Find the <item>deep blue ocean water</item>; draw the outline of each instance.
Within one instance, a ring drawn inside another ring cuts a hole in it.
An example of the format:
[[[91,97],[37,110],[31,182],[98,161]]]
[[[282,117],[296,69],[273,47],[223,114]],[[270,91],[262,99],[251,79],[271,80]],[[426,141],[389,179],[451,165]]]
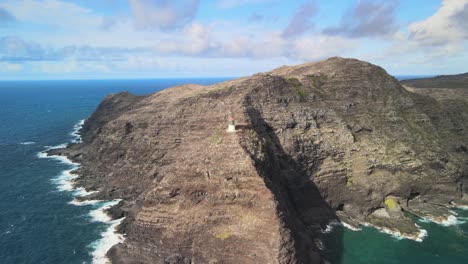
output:
[[[19,263],[90,263],[93,259],[92,255],[102,245],[102,233],[109,229],[109,224],[95,221],[96,215],[89,213],[103,204],[76,206],[70,203],[74,197],[72,192],[60,191],[57,180],[73,166],[53,159],[40,159],[37,154],[49,147],[69,142],[75,138],[71,134],[77,122],[88,117],[95,109],[105,95],[125,90],[135,94],[145,94],[157,91],[174,85],[186,83],[212,84],[226,79],[164,79],[158,80],[73,81],[0,81],[0,264]],[[357,232],[338,226],[332,232],[325,234],[320,238],[324,242],[325,253],[333,263],[468,263],[468,224],[464,223],[468,217],[468,211],[456,210],[459,214],[458,224],[447,227],[431,223],[417,222],[429,233],[423,242],[400,240],[371,228],[365,228],[361,231]]]
[[[73,200],[73,193],[58,190],[55,179],[72,166],[55,160],[38,158],[37,154],[48,146],[54,146],[69,142],[74,138],[70,134],[77,122],[90,116],[102,99],[108,94],[126,90],[135,94],[146,94],[179,84],[187,83],[210,84],[225,80],[224,79],[183,79],[88,81],[0,81],[0,264],[19,263],[89,263],[92,259],[91,253],[95,250],[95,242],[99,240],[107,225],[93,220],[89,213],[93,206],[75,206],[68,203]]]

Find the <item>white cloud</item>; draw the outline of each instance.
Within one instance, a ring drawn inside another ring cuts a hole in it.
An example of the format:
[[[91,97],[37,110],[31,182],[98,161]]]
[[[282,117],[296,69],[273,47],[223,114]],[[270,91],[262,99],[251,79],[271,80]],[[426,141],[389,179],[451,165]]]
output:
[[[468,19],[468,0],[444,0],[441,6],[434,15],[422,21],[414,23],[409,26],[410,38],[418,42],[423,45],[431,46],[459,44],[462,41],[468,39],[468,27],[466,23]]]
[[[217,5],[219,8],[226,9],[238,7],[244,5],[251,4],[255,4],[271,2],[274,0],[221,0],[219,1],[218,1]]]
[[[92,10],[67,2],[56,0],[46,0],[42,1],[34,0],[24,0],[20,1],[14,0],[8,0],[0,4],[12,12],[18,21],[45,25],[43,24],[59,27],[71,29],[93,28],[102,23],[102,17],[92,13]]]
[[[315,15],[316,5],[304,5],[291,17],[283,16],[275,23],[248,21],[244,18],[223,18],[220,8],[233,8],[241,5],[265,3],[277,0],[225,0],[216,2],[214,9],[220,13],[207,17],[196,19],[198,4],[197,0],[119,0],[126,7],[132,7],[127,14],[110,11],[101,12],[102,5],[93,10],[93,4],[88,4],[84,7],[68,0],[0,0],[0,21],[2,10],[7,10],[18,24],[8,28],[4,26],[4,36],[0,35],[0,75],[6,75],[10,72],[28,72],[49,74],[102,73],[118,76],[128,73],[145,73],[149,76],[163,72],[186,75],[237,75],[272,69],[283,63],[293,64],[308,61],[314,61],[333,56],[355,56],[398,69],[399,65],[429,65],[435,61],[441,62],[443,58],[450,57],[447,61],[462,60],[452,55],[462,54],[467,49],[468,29],[463,23],[468,19],[468,0],[445,0],[436,13],[424,20],[411,24],[408,29],[393,30],[397,25],[393,11],[399,10],[382,8],[369,19],[361,17],[376,4],[367,0],[353,10],[359,24],[343,19],[343,23],[338,23],[337,28],[343,26],[343,30],[328,34],[312,22],[321,23],[322,14],[318,12],[316,21],[309,20]],[[254,6],[264,19],[264,10],[275,10],[267,5]],[[367,38],[376,35],[380,38]],[[390,30],[380,25],[387,25]]]
[[[372,37],[385,37],[397,31],[395,15],[399,1],[377,0],[362,0],[356,2],[354,6],[350,7],[344,14],[339,25],[330,27],[324,29],[324,34],[346,36],[351,38]]]
[[[130,4],[132,9],[135,25],[137,29],[147,29],[173,30],[181,27],[190,22],[194,18],[198,8],[198,0],[174,0],[170,1],[164,0],[130,0]]]
[[[5,62],[1,62],[0,60],[0,73],[2,72],[6,72],[10,73],[19,72],[23,69],[23,66],[20,64],[11,63]]]
[[[15,1],[9,0],[3,4],[9,7],[21,21],[28,21],[33,24],[46,24],[68,28],[58,34],[45,34],[41,32],[29,32],[17,38],[24,43],[38,43],[28,56],[16,56],[17,59],[30,60],[49,60],[62,61],[73,58],[79,62],[95,60],[95,62],[110,60],[127,61],[127,58],[154,56],[158,57],[181,56],[212,58],[254,58],[258,59],[277,58],[286,58],[304,60],[323,58],[329,55],[342,55],[354,47],[354,41],[339,37],[315,36],[296,36],[292,38],[286,37],[280,29],[270,29],[267,25],[251,24],[240,27],[232,21],[223,21],[215,20],[208,24],[190,20],[198,1],[190,1],[186,7],[181,6],[181,1],[143,0],[130,0],[135,17],[122,19],[117,23],[112,19],[102,15],[97,15],[94,11],[71,3],[55,0],[33,0]],[[184,25],[173,22],[174,18],[187,12],[191,13]],[[156,26],[155,30],[147,31],[135,30],[134,23],[144,27]],[[68,62],[64,69],[72,69],[73,63]],[[161,12],[166,13],[167,17],[157,16]],[[84,25],[79,26],[80,21],[85,21]],[[52,68],[47,63],[45,68]],[[101,30],[106,21],[105,26],[105,30]],[[312,12],[314,6],[310,5]]]
[[[71,73],[75,73],[82,72],[83,65],[81,65],[74,59],[69,59],[67,60],[58,62],[54,61],[53,62],[49,61],[30,62],[29,64],[32,66],[32,71],[37,73],[46,74],[56,74]]]
[[[347,56],[357,45],[359,41],[339,37],[321,36],[316,37],[306,37],[299,39],[294,42],[291,56],[297,59],[304,61],[311,61],[318,60],[333,56]]]
[[[303,34],[309,30],[313,27],[311,20],[316,14],[318,12],[318,8],[314,2],[307,2],[300,6],[299,6],[295,13],[292,17],[289,23],[281,35],[286,38],[299,36]]]
[[[179,32],[175,35],[169,36],[158,40],[154,50],[160,53],[165,54],[170,54],[172,53],[196,56],[204,54],[210,49],[214,49],[214,43],[211,43],[212,39],[211,28],[202,24],[197,22],[192,23],[187,25]]]

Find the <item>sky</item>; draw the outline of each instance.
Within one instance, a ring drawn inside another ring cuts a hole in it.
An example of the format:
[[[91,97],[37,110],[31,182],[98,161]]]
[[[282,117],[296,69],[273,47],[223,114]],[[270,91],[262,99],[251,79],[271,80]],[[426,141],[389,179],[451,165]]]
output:
[[[318,61],[334,56],[358,58],[379,65],[394,75],[423,75],[463,73],[468,71],[468,0],[315,0],[293,1],[267,0],[94,0],[0,0],[0,80],[71,79],[160,78],[197,77],[229,77],[244,76],[266,71],[282,66]]]

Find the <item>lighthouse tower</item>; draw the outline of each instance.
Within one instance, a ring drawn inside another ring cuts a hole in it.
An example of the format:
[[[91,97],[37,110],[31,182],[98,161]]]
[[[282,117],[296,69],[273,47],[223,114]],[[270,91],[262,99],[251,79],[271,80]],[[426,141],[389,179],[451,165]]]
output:
[[[228,127],[227,132],[236,132],[235,125],[235,120],[230,110],[229,112]]]

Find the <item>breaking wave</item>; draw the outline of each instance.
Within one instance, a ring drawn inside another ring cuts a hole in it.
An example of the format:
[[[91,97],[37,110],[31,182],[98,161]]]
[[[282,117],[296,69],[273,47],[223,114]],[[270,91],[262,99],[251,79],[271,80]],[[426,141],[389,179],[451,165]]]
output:
[[[93,263],[100,264],[109,262],[106,256],[108,250],[113,246],[124,241],[123,235],[117,233],[117,228],[124,218],[113,220],[106,212],[106,210],[118,204],[120,200],[105,201],[95,200],[80,200],[74,199],[68,203],[77,206],[81,206],[92,205],[94,208],[97,204],[98,207],[90,211],[89,214],[91,221],[100,222],[108,225],[105,231],[101,234],[101,238],[94,242],[90,246],[92,249]],[[64,143],[56,146],[46,146],[45,150],[38,153],[37,158],[44,158],[56,160],[71,167],[62,172],[51,180],[56,185],[58,190],[71,192],[74,197],[85,197],[96,192],[97,191],[88,191],[82,187],[75,187],[75,179],[79,176],[72,172],[80,167],[80,164],[72,161],[65,156],[53,155],[48,155],[47,151],[54,149],[66,148],[68,144]],[[80,143],[83,142],[79,133],[84,123],[84,120],[80,120],[74,127],[73,131],[70,134],[73,138],[70,143]]]

